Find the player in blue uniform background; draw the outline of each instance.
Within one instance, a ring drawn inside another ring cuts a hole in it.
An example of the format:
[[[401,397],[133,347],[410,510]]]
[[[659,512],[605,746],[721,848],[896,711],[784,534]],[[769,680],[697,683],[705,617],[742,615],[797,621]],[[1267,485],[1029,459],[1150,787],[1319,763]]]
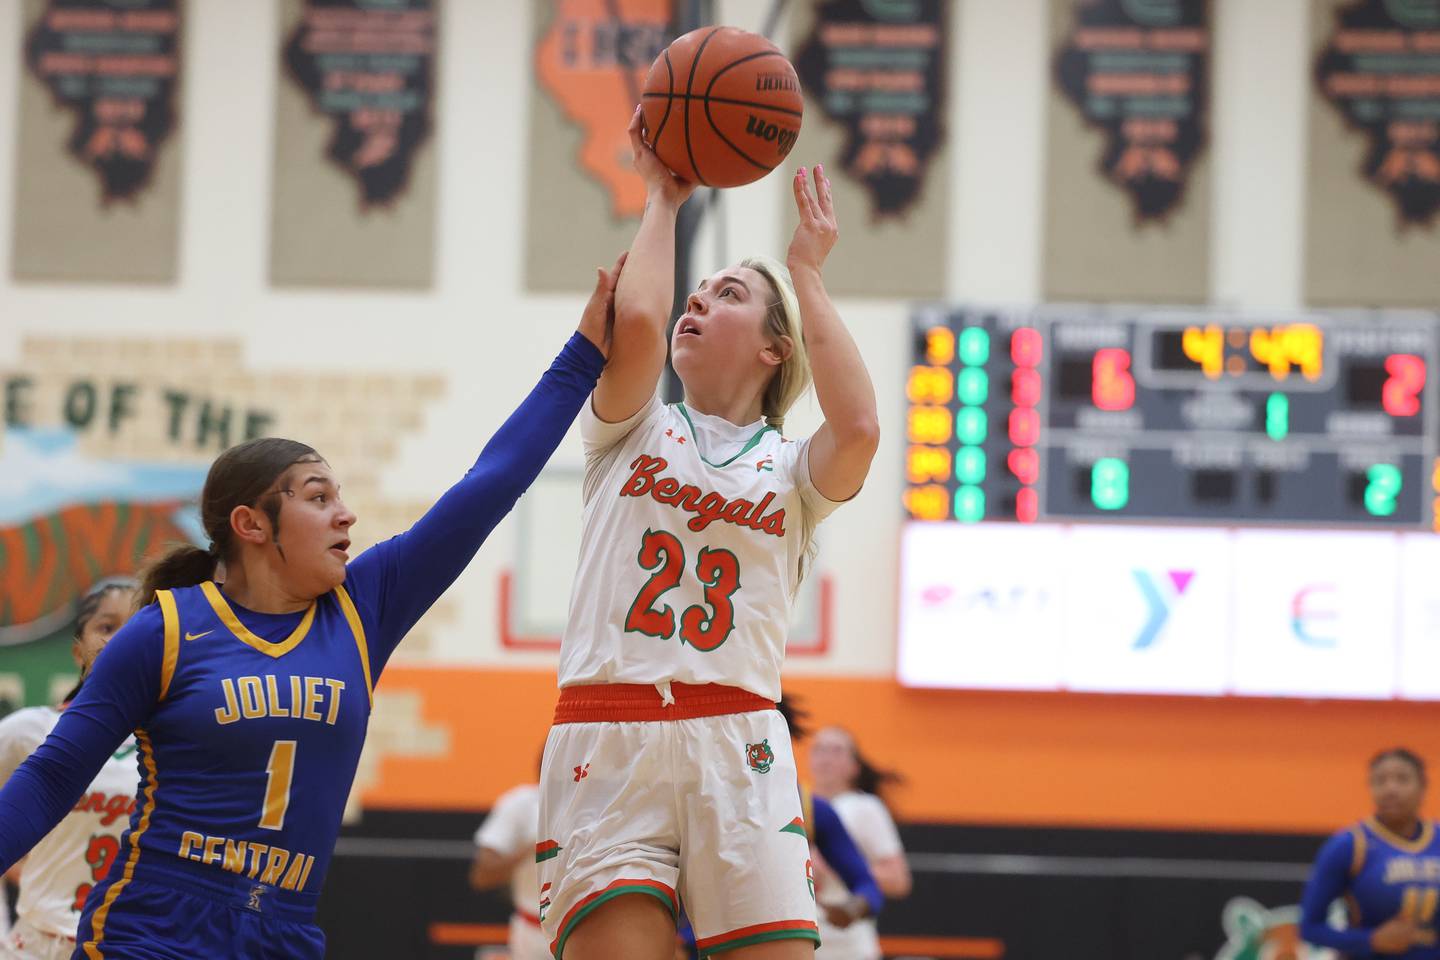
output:
[[[1440,960],[1436,929],[1436,915],[1440,900],[1440,842],[1435,823],[1420,816],[1426,785],[1424,761],[1406,749],[1396,748],[1377,754],[1370,763],[1369,784],[1375,807],[1375,815],[1333,835],[1318,854],[1301,903],[1301,936],[1312,945],[1332,948],[1351,958],[1379,956],[1419,960]],[[1330,927],[1325,920],[1331,903],[1342,896],[1349,911],[1349,929],[1341,930]]]
[[[537,475],[560,442],[601,372],[617,266],[602,272],[578,330],[531,393],[488,443],[471,469],[411,529],[348,560],[349,531],[356,518],[343,503],[335,473],[312,448],[273,437],[246,443],[221,454],[209,471],[201,499],[201,519],[212,546],[174,548],[148,571],[141,589],[141,610],[116,634],[52,734],[0,789],[0,875],[68,813],[105,758],[134,730],[141,754],[138,801],[114,868],[87,900],[77,934],[76,960],[188,960],[230,957],[258,960],[323,957],[324,936],[312,919],[365,737],[374,685],[399,641],[466,566],[486,537]]]

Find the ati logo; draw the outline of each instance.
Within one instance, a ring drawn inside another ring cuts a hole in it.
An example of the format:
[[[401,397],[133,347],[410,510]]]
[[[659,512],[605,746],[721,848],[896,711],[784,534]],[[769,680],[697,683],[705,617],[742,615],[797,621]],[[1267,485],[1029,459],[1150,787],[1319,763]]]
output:
[[[1169,619],[1174,606],[1185,592],[1195,575],[1194,570],[1168,570],[1158,575],[1152,571],[1133,569],[1132,574],[1136,584],[1146,603],[1148,610],[1147,619],[1132,645],[1132,650],[1146,650],[1155,643]]]
[[[793,146],[798,134],[798,130],[782,128],[776,124],[767,122],[752,114],[747,119],[746,133],[771,143],[777,143],[779,153],[781,157],[785,156]]]
[[[748,766],[751,770],[763,774],[768,772],[775,760],[775,756],[766,738],[759,743],[746,745]]]

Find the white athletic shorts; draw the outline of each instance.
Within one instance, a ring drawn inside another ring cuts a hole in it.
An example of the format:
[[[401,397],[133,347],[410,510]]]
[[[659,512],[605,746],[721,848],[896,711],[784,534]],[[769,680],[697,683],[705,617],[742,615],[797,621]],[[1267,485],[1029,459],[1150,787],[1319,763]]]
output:
[[[540,831],[536,854],[541,880],[541,921],[553,955],[562,960],[566,939],[593,909],[620,895],[637,894],[657,897],[674,916],[682,906],[692,923],[701,957],[764,941],[797,938],[818,942],[812,868],[798,790],[796,767],[785,721],[771,702],[733,687],[669,684],[674,703],[666,705],[656,687],[631,685],[580,686],[562,689],[554,726],[546,742],[541,780]]]

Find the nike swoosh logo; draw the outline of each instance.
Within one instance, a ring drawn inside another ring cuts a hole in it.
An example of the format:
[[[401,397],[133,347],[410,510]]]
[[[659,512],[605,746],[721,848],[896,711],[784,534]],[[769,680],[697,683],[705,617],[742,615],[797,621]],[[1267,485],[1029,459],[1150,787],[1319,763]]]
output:
[[[184,638],[187,642],[202,638],[209,635],[215,631],[213,629],[208,631],[193,634],[187,631],[185,634]]]

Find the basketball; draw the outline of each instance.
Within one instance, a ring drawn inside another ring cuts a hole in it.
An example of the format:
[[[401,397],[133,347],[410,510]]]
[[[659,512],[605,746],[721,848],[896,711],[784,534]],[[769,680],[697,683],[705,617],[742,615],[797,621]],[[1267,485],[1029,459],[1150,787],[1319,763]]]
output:
[[[803,112],[803,99],[797,74],[782,52],[766,38],[737,28],[709,26],[681,35],[655,60],[645,82],[642,99],[647,140],[662,162],[679,177],[713,187],[734,187],[758,180],[785,159],[799,134]]]

